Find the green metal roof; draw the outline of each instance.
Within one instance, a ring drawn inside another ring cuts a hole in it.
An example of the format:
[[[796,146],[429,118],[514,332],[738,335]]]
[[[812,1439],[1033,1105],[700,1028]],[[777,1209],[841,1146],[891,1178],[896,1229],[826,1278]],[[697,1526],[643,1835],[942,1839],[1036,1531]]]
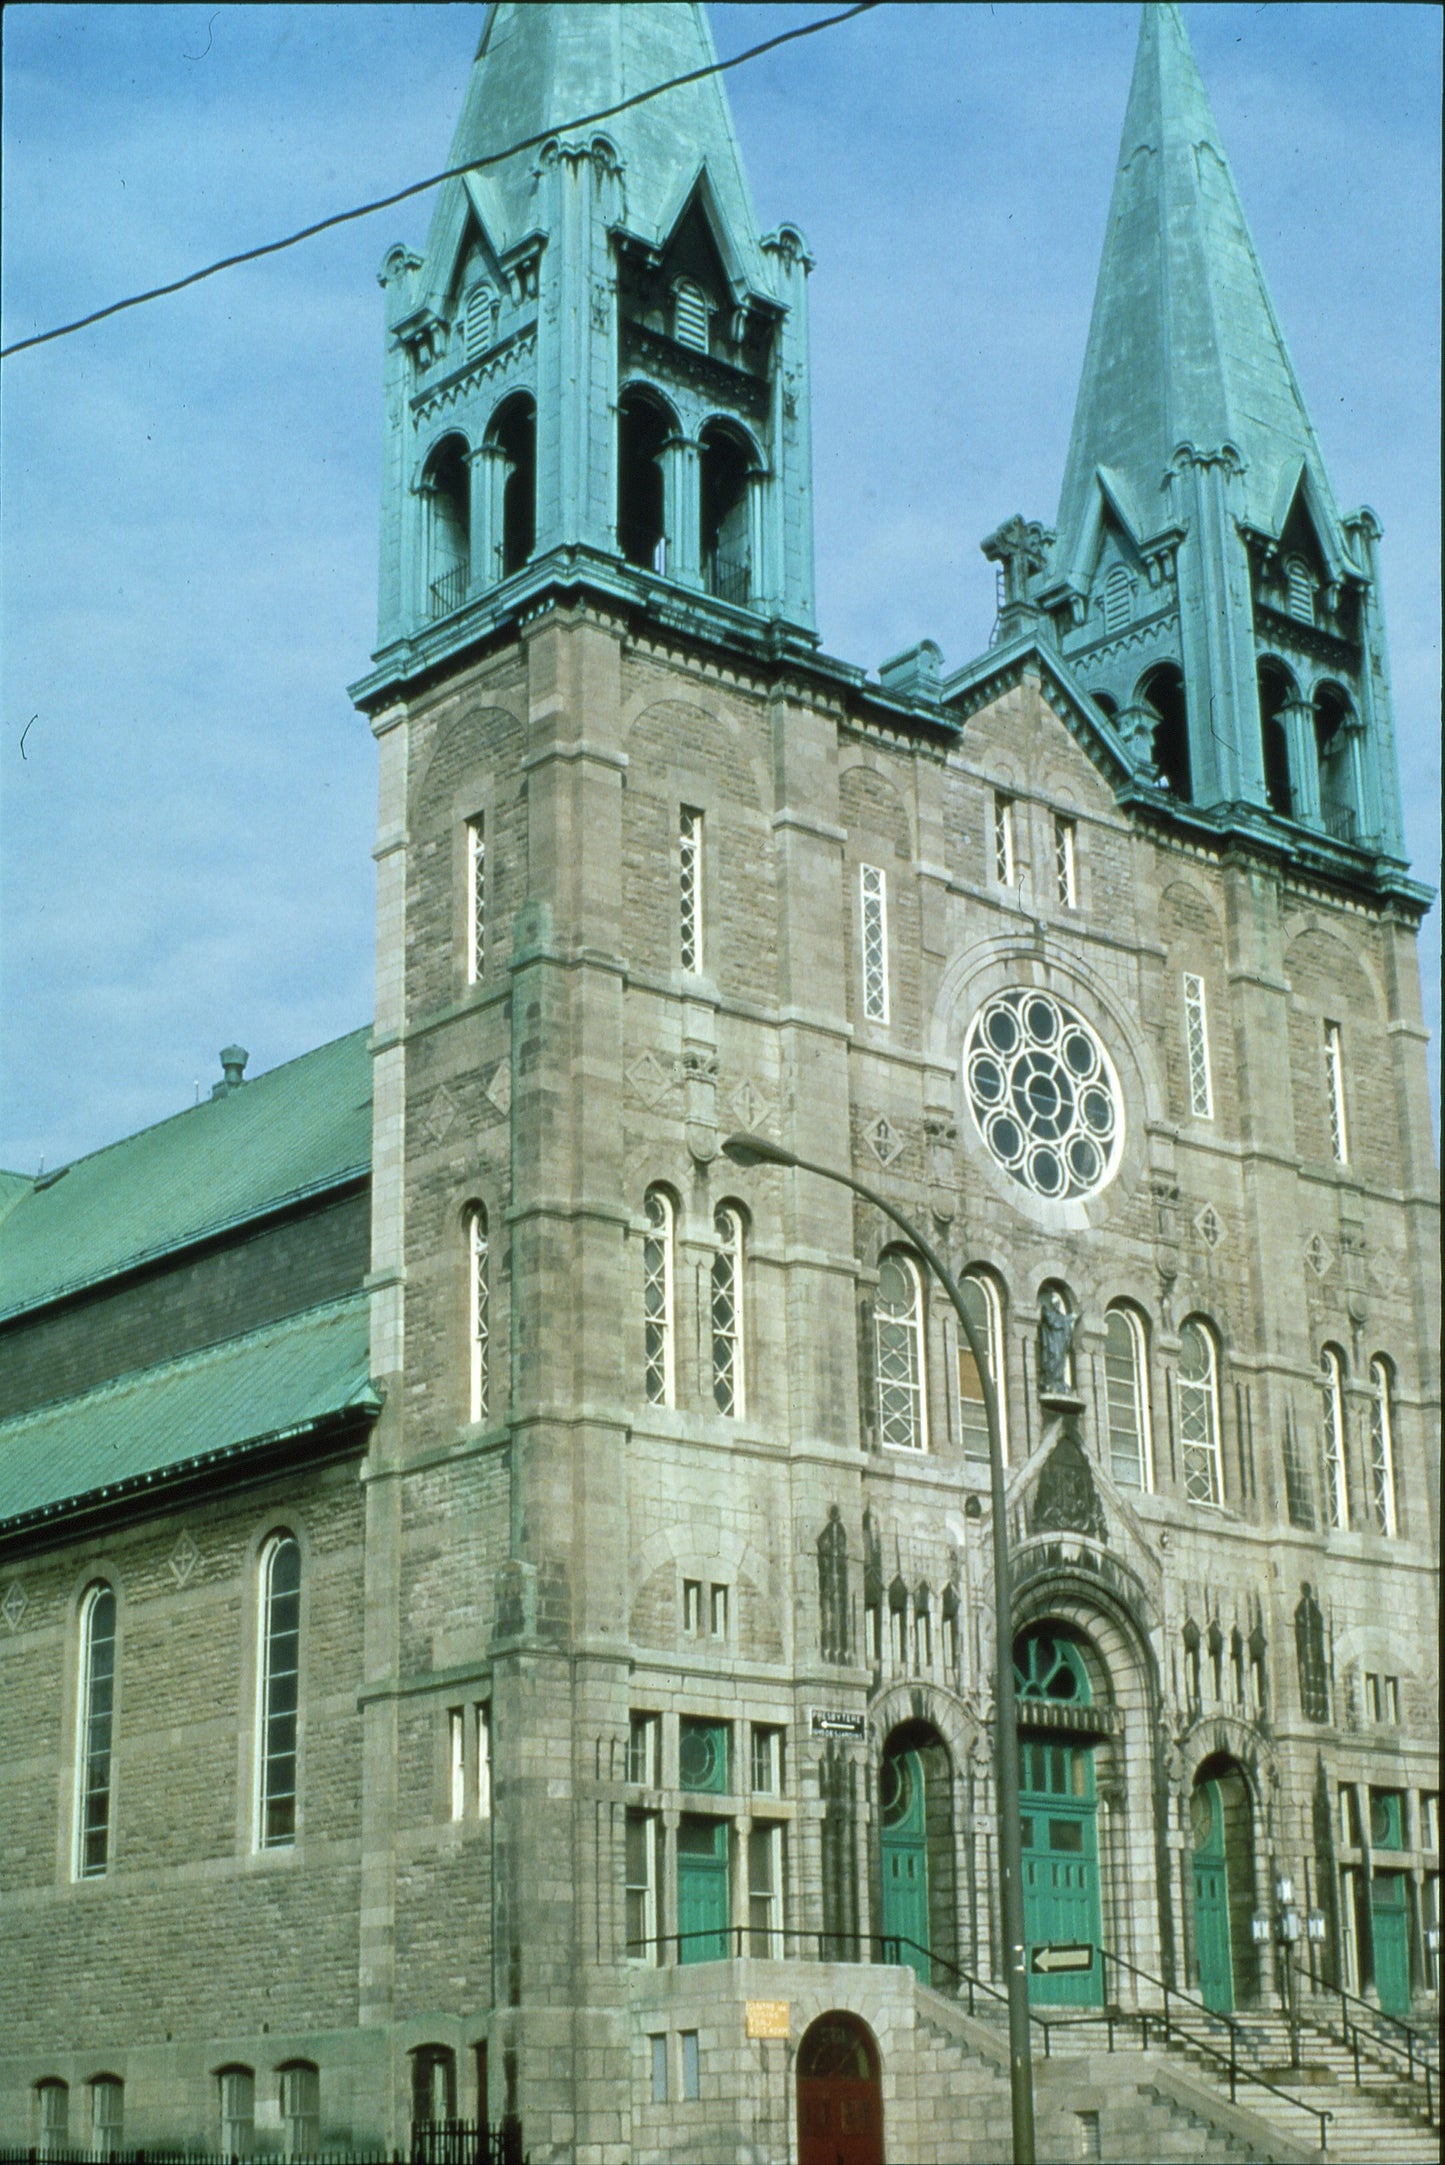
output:
[[[140,1370],[70,1399],[0,1423],[0,1522],[46,1514],[73,1500],[109,1497],[260,1444],[299,1434],[348,1409],[375,1410],[381,1402],[369,1375],[368,1296],[360,1293],[161,1366]]]
[[[371,1147],[371,1070],[368,1028],[362,1028],[72,1164],[61,1176],[46,1175],[6,1211],[0,1195],[0,1321],[367,1172]]]
[[[1056,571],[1076,571],[1075,554],[1101,467],[1135,506],[1146,536],[1162,525],[1164,469],[1181,443],[1211,452],[1230,442],[1244,461],[1243,507],[1252,524],[1276,533],[1303,467],[1308,473],[1327,524],[1339,525],[1325,469],[1177,4],[1145,6],[1057,522]]]
[[[629,0],[629,5],[596,4],[596,0],[502,0],[488,12],[448,163],[452,168],[503,149],[509,143],[555,129],[688,71],[713,66],[718,58],[703,7],[671,0]],[[757,223],[721,78],[712,74],[597,125],[616,146],[623,162],[626,228],[657,244],[666,238],[703,163],[749,284],[759,293],[772,290],[759,246]],[[472,201],[484,212],[494,245],[505,251],[538,225],[536,150],[486,168],[473,182]],[[429,258],[450,228],[456,182],[441,191],[433,219]]]

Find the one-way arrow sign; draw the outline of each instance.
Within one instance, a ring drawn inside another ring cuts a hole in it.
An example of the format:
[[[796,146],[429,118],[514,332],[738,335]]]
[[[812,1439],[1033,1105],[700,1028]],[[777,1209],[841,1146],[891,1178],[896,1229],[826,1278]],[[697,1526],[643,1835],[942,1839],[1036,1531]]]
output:
[[[1093,1968],[1093,1946],[1088,1943],[1055,1943],[1036,1946],[1031,1953],[1031,1968],[1034,1973],[1047,1975],[1062,1972],[1082,1972]]]

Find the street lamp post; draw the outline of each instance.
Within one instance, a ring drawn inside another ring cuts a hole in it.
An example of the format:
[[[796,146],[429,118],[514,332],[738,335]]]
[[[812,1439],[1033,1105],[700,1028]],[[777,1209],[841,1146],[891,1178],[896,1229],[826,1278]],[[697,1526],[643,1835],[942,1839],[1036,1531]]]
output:
[[[1001,1920],[1008,2008],[1013,2165],[1035,2165],[1035,2137],[1023,1894],[1018,1755],[1012,1641],[1012,1591],[1007,1535],[1003,1453],[998,1401],[987,1348],[968,1313],[956,1281],[931,1242],[885,1196],[842,1171],[810,1161],[763,1137],[739,1132],[722,1143],[723,1154],[742,1167],[766,1164],[809,1173],[845,1188],[874,1206],[895,1224],[926,1261],[949,1298],[976,1363],[985,1407],[989,1443],[996,1648],[995,1701],[995,1782],[997,1798]]]
[[[1293,1880],[1288,1873],[1280,1872],[1274,1882],[1275,1911],[1273,1917],[1265,1910],[1256,1911],[1252,1919],[1252,1935],[1257,1944],[1267,1944],[1272,1938],[1280,1950],[1286,2011],[1290,2040],[1290,2066],[1297,2071],[1301,2063],[1300,2039],[1296,1992],[1294,1949],[1303,1936],[1315,1944],[1324,1940],[1327,1922],[1321,1909],[1309,1908],[1303,1915],[1295,1903]]]

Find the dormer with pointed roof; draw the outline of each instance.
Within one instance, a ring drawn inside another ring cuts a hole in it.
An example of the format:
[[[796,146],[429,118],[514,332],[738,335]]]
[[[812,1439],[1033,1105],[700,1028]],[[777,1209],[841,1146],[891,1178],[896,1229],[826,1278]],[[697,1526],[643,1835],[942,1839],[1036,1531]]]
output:
[[[431,663],[517,612],[549,584],[584,585],[674,622],[692,621],[730,638],[814,645],[805,245],[794,228],[761,237],[720,77],[708,73],[618,113],[607,110],[671,79],[716,65],[703,8],[644,0],[628,6],[497,1],[488,11],[448,164],[466,170],[439,189],[424,254],[393,248],[380,275],[387,298],[387,425],[377,685]]]
[[[1030,582],[1030,595],[1078,680],[1092,692],[1130,747],[1140,781],[1222,818],[1301,840],[1399,859],[1401,826],[1373,515],[1340,516],[1177,5],[1146,4],[1054,537],[1046,569]]]

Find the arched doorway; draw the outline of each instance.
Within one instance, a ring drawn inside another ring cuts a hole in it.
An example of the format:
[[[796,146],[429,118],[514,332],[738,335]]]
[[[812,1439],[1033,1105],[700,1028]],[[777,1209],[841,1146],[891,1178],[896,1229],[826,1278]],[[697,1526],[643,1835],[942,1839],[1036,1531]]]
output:
[[[1060,1725],[1066,1709],[1082,1711],[1093,1702],[1089,1673],[1079,1646],[1047,1623],[1021,1633],[1014,1650],[1019,1736],[1021,1844],[1031,2000],[1043,2004],[1098,2005],[1102,2000],[1101,1930],[1094,1747],[1086,1732]],[[1086,1946],[1095,1951],[1086,1965],[1077,1951]]]
[[[1231,1759],[1215,1757],[1205,1761],[1196,1775],[1189,1803],[1193,1853],[1194,1942],[1197,1985],[1201,1999],[1215,2012],[1228,2013],[1256,1996],[1255,1950],[1250,1925],[1254,1895],[1252,1816],[1249,1789],[1242,1771]]]
[[[798,2165],[884,2165],[883,2122],[879,2055],[870,2031],[858,2018],[843,2012],[830,2012],[818,2018],[807,2030],[799,2046],[797,2065]]]
[[[951,1965],[956,1959],[956,1867],[950,1754],[936,1730],[924,1721],[911,1721],[894,1730],[886,1740],[880,1772],[880,1888],[879,1927],[884,1939],[883,1958],[910,1966],[923,1984],[932,1984],[934,1955]]]

